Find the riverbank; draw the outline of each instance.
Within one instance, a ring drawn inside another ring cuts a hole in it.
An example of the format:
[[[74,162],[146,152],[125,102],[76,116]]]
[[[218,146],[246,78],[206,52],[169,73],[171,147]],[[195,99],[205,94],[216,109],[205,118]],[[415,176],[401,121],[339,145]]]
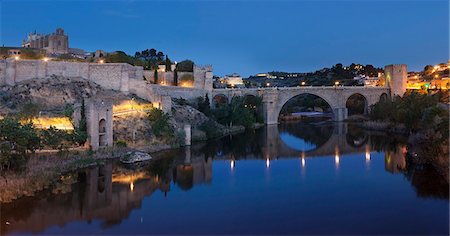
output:
[[[0,203],[8,203],[22,197],[31,196],[38,192],[49,188],[58,182],[68,180],[64,176],[79,170],[99,165],[103,165],[108,161],[115,161],[130,151],[144,151],[153,154],[158,152],[181,148],[181,145],[155,144],[149,146],[135,147],[131,148],[127,147],[119,147],[107,148],[94,152],[87,149],[77,149],[60,152],[44,150],[37,152],[29,157],[27,163],[19,170],[2,171],[0,181]],[[221,137],[245,132],[246,129],[242,126],[234,126],[226,128]],[[253,128],[256,129],[263,127],[263,124],[256,123]],[[208,139],[199,141],[192,143],[195,144],[203,142],[208,140]]]
[[[442,135],[439,133],[429,129],[412,133],[402,124],[395,124],[391,122],[367,120],[360,120],[356,121],[351,119],[347,121],[347,122],[357,126],[366,130],[381,132],[389,134],[404,136],[406,140],[407,153],[406,154],[410,162],[415,165],[429,165],[436,170],[438,174],[444,178],[450,184],[449,167],[449,144],[448,139],[443,142],[436,141],[442,139]]]

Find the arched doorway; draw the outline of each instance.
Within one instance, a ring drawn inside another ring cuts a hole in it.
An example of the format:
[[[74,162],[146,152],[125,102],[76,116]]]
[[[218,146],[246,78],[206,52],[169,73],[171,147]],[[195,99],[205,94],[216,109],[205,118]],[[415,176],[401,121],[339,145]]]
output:
[[[107,145],[106,138],[106,121],[105,119],[101,119],[99,122],[99,131],[98,129],[99,135],[99,146],[102,147]]]
[[[359,93],[355,93],[348,98],[346,102],[346,107],[348,110],[348,115],[363,115],[367,114],[368,110],[368,102],[366,98],[361,94]]]
[[[226,95],[222,94],[218,94],[214,96],[212,100],[213,104],[213,108],[217,108],[221,106],[221,105],[225,105],[229,103],[228,98]]]
[[[329,120],[333,118],[333,111],[331,107],[328,102],[324,99],[317,95],[307,93],[303,93],[295,96],[289,99],[282,107],[279,113],[278,120],[279,122],[298,121],[318,121]]]

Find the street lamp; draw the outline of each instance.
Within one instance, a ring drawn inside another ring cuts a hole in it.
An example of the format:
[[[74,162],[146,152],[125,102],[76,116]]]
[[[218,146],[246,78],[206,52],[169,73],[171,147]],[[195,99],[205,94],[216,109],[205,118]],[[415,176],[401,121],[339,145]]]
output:
[[[270,83],[266,83],[266,86],[269,87],[270,85]]]
[[[104,60],[100,60],[99,63],[102,64],[104,63]]]
[[[21,58],[19,56],[15,56],[14,58],[15,60],[19,60]]]
[[[302,84],[301,85],[303,86],[307,83],[304,81],[300,83]]]
[[[49,59],[46,57],[44,57],[43,60],[44,62],[48,62]]]
[[[336,81],[335,84],[335,86],[338,86],[339,85],[339,81]]]

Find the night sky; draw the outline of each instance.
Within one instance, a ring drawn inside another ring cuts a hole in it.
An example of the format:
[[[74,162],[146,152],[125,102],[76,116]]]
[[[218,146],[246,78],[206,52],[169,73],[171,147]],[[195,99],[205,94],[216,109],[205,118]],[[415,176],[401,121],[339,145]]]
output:
[[[62,27],[69,35],[69,46],[90,51],[101,49],[108,51],[122,50],[133,56],[135,51],[151,48],[155,48],[168,54],[171,59],[178,61],[185,59],[192,59],[198,64],[213,64],[215,74],[222,75],[237,72],[244,76],[274,70],[292,72],[306,72],[332,66],[337,63],[349,64],[353,63],[372,64],[379,67],[394,63],[406,63],[410,70],[421,70],[425,65],[446,62],[449,57],[449,4],[448,0],[430,1],[374,1],[364,0],[342,1],[147,1],[19,1],[2,0],[1,5],[1,28],[0,43],[6,46],[20,46],[21,40],[26,37],[27,33],[36,30],[43,33],[53,32],[58,27]]]

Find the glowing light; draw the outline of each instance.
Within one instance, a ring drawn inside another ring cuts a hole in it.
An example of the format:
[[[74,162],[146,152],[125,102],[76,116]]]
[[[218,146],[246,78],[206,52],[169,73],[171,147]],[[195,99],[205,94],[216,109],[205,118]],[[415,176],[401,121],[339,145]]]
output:
[[[301,161],[302,167],[305,167],[306,163],[305,158],[302,158]]]
[[[340,162],[340,159],[339,154],[336,154],[335,157],[335,162],[336,166],[339,166]]]
[[[46,57],[44,58],[43,59],[44,62],[48,62],[49,58]]]
[[[435,78],[439,78],[439,74],[438,76],[436,73]]]
[[[301,84],[303,86],[307,83],[303,81]]]
[[[335,84],[335,86],[338,86],[339,85],[339,81],[336,81]]]
[[[230,165],[231,169],[233,170],[235,166],[235,161],[233,160],[231,160]]]
[[[340,161],[339,150],[337,146],[335,148],[335,163],[336,167],[339,167]]]
[[[130,189],[132,193],[134,190],[134,184],[132,181],[130,184]]]
[[[43,129],[47,129],[51,126],[55,127],[56,129],[63,130],[72,130],[74,129],[72,124],[69,118],[67,117],[37,117],[32,119],[32,121],[36,128]]]
[[[266,167],[269,168],[270,166],[270,161],[268,157],[266,160]]]
[[[102,64],[104,63],[104,60],[100,60],[99,63]]]
[[[365,156],[365,158],[366,162],[370,162],[371,158],[371,156],[370,151],[366,151]]]
[[[15,60],[19,60],[21,58],[19,56],[15,56],[14,58]]]
[[[270,83],[266,83],[266,86],[269,87],[270,85]]]

